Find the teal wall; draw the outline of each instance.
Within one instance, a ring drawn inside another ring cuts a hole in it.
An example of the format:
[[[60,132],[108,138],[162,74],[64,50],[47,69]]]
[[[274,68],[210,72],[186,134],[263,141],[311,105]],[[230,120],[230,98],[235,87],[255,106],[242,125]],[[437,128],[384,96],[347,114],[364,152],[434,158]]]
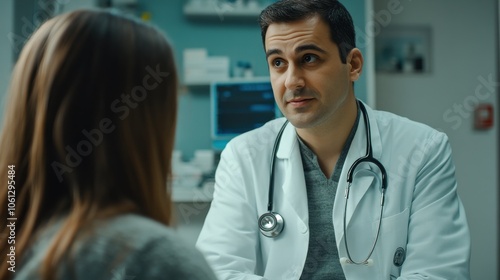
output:
[[[182,51],[186,48],[207,48],[209,56],[229,56],[232,68],[239,59],[251,62],[255,76],[268,76],[268,72],[261,40],[257,19],[237,22],[219,18],[212,20],[187,19],[183,13],[183,6],[186,0],[139,0],[138,13],[147,12],[151,13],[151,22],[164,30],[174,47],[176,60],[181,80],[183,71],[182,64]],[[210,128],[210,112],[209,87],[199,87],[197,88],[189,88],[181,94],[180,99],[176,141],[176,149],[182,151],[184,159],[189,160],[192,156],[195,149],[211,149]],[[365,27],[365,9],[364,0],[351,0],[344,3],[350,11],[357,27]],[[366,94],[366,76],[356,83],[356,95],[365,101]]]

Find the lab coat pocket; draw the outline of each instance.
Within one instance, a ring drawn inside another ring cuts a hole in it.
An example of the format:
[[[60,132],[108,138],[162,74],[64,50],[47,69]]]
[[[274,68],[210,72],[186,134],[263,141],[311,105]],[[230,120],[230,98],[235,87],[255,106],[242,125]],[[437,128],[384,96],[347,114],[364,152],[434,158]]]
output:
[[[381,275],[386,276],[380,279],[396,279],[401,274],[401,267],[405,260],[408,229],[409,213],[409,208],[407,208],[399,213],[382,219],[379,237],[375,252],[376,258]],[[378,221],[374,223],[374,227],[378,227]]]

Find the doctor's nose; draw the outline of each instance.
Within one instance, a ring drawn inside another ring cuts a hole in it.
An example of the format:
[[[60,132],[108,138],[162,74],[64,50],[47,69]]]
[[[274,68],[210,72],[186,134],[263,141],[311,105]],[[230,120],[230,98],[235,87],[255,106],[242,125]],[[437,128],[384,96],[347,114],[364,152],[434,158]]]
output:
[[[292,91],[292,92],[302,88],[305,86],[305,82],[302,71],[300,68],[290,65],[292,66],[289,66],[286,72],[285,82],[284,84],[287,89],[287,90]]]

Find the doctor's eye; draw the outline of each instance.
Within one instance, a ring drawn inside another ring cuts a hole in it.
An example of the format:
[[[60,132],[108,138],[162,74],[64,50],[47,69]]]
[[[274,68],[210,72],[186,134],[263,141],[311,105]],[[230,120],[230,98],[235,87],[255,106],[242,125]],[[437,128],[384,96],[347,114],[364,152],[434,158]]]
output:
[[[318,59],[319,58],[315,55],[311,54],[306,54],[305,56],[304,54],[303,61],[305,63],[313,63],[317,61]]]
[[[271,63],[274,68],[280,68],[284,66],[285,64],[285,62],[281,59],[273,59]]]

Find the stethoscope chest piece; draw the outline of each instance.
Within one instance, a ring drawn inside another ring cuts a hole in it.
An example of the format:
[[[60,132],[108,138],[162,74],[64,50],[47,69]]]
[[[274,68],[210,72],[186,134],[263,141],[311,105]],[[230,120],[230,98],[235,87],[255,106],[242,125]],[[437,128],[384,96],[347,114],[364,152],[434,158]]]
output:
[[[259,227],[260,230],[263,235],[267,237],[275,237],[279,235],[282,231],[284,227],[284,220],[281,215],[275,212],[267,212],[260,216],[258,221]]]

